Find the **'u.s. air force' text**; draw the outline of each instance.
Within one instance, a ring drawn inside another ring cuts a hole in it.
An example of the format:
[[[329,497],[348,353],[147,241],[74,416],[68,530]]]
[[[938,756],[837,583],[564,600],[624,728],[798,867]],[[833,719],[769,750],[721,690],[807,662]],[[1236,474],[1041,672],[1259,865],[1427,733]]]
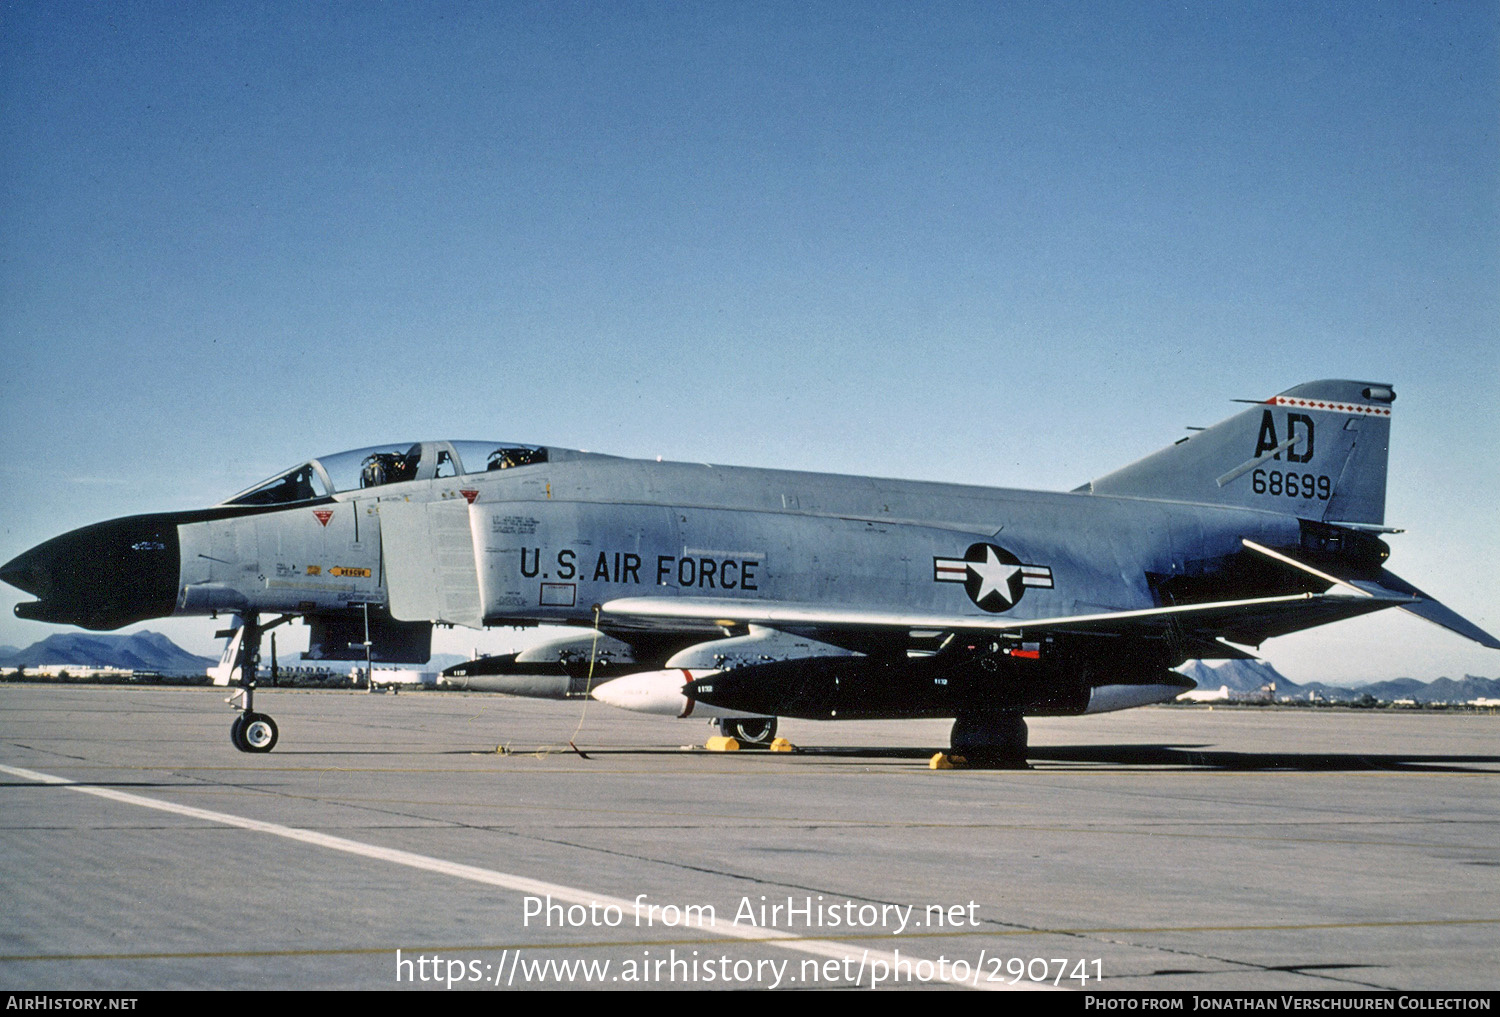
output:
[[[542,547],[521,547],[521,575],[526,578],[593,581],[635,585],[648,584],[700,589],[758,590],[758,571],[762,563],[759,556],[734,557],[655,555],[654,574],[649,558],[633,552],[608,551],[586,552],[582,555],[570,548],[559,549],[544,568]]]

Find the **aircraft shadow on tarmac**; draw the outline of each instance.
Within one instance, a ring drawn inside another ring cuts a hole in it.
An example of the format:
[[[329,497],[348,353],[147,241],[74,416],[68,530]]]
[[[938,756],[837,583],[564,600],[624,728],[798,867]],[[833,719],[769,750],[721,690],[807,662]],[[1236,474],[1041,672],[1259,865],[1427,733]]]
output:
[[[1152,767],[1251,772],[1262,771],[1331,772],[1389,771],[1483,773],[1500,770],[1500,754],[1336,753],[1245,752],[1208,749],[1200,745],[1138,744],[1131,745],[1031,746],[1027,756],[1033,766],[1055,763],[1091,764],[1102,767]],[[936,754],[951,751],[944,747],[840,746],[801,746],[787,756],[748,749],[722,758],[819,758],[831,760],[928,760]],[[684,747],[648,746],[598,746],[584,743],[576,751],[565,745],[512,746],[501,756],[528,757],[561,756],[586,759],[622,756],[682,756]],[[373,750],[360,748],[343,750],[290,750],[277,754],[283,756],[384,756],[437,755],[468,756],[497,754],[491,749],[444,749],[437,752],[395,749]],[[991,769],[973,764],[966,769]]]
[[[1074,763],[1119,767],[1152,767],[1234,771],[1346,772],[1385,771],[1480,773],[1495,772],[1500,766],[1500,755],[1375,753],[1267,753],[1214,750],[1197,745],[1140,744],[1104,746],[1032,746],[1027,753],[1031,764]],[[927,761],[936,754],[951,751],[940,747],[837,746],[799,746],[791,756],[845,760],[874,759]],[[580,745],[585,758],[630,755],[681,755],[681,748],[649,747],[605,747]],[[751,750],[735,754],[740,757],[789,758],[784,756]],[[518,756],[537,755],[537,749],[515,748],[508,754]],[[569,748],[543,750],[543,754],[575,755]],[[971,766],[967,769],[989,769],[982,766]],[[473,754],[464,750],[454,754]]]
[[[1500,765],[1500,755],[1442,755],[1351,753],[1266,753],[1214,750],[1195,745],[1140,744],[1105,746],[1032,746],[1027,753],[1032,764],[1059,763],[1081,763],[1128,767],[1167,767],[1243,771],[1349,771],[1406,770],[1464,772],[1487,772],[1485,768]],[[899,758],[927,758],[943,749],[801,748],[803,754],[834,756],[857,756]]]

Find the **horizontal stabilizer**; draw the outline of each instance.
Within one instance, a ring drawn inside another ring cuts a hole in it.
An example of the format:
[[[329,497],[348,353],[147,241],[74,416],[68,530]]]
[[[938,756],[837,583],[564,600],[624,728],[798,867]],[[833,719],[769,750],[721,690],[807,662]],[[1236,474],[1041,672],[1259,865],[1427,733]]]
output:
[[[1445,606],[1429,595],[1413,586],[1387,570],[1382,570],[1380,584],[1360,582],[1356,584],[1366,591],[1379,595],[1397,594],[1416,599],[1412,602],[1400,605],[1403,609],[1416,616],[1474,641],[1488,648],[1500,649],[1500,640]]]

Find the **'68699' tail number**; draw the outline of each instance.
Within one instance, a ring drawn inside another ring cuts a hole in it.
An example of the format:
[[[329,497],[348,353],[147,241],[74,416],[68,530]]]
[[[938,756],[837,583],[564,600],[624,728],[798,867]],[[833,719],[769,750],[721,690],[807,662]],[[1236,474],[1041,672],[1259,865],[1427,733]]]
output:
[[[1255,469],[1252,474],[1252,488],[1255,493],[1292,499],[1311,499],[1328,500],[1332,493],[1332,481],[1327,475],[1275,470]]]

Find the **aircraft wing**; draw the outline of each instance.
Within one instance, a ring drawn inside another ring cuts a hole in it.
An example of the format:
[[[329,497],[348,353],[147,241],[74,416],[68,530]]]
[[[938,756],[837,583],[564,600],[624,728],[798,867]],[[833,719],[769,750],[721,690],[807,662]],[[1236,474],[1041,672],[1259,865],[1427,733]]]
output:
[[[1065,631],[1104,635],[1150,635],[1175,631],[1210,641],[1220,637],[1236,643],[1256,645],[1268,638],[1387,608],[1412,604],[1416,598],[1400,593],[1362,591],[1354,596],[1342,593],[1311,593],[1033,619],[934,614],[834,607],[818,604],[703,598],[623,598],[602,604],[601,617],[622,628],[667,628],[689,626],[757,625],[793,631],[827,632],[916,630],[985,633],[1022,632],[1029,634]]]

